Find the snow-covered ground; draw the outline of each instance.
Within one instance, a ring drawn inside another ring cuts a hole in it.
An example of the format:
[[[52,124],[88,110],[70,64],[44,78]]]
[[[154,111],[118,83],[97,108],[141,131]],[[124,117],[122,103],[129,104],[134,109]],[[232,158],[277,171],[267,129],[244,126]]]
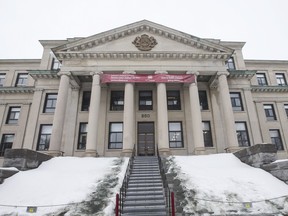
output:
[[[170,165],[170,171],[177,175],[174,179],[179,179],[183,188],[186,190],[185,194],[186,200],[184,207],[185,212],[200,212],[199,215],[212,213],[220,215],[242,213],[248,214],[251,213],[280,213],[288,214],[288,185],[277,179],[263,170],[251,167],[243,163],[232,154],[214,154],[216,155],[194,156],[177,156],[168,158]]]
[[[59,157],[43,163],[38,169],[28,171],[20,172],[8,179],[0,186],[0,215],[13,215],[30,216],[47,215],[51,216],[61,212],[66,216],[79,215],[99,215],[112,216],[113,212],[116,192],[119,190],[128,162],[128,158],[91,158]],[[179,181],[183,191],[184,198],[181,202],[186,213],[195,213],[202,216],[213,214],[217,215],[236,214],[249,215],[249,213],[280,213],[274,215],[283,215],[288,214],[288,186],[279,180],[262,170],[254,168],[242,163],[232,154],[219,154],[215,155],[195,156],[172,156],[167,159],[170,165],[169,172],[174,173],[175,179]],[[80,209],[85,209],[85,205],[80,204],[76,205],[64,205],[71,203],[78,203],[84,201],[91,200],[94,204],[100,200],[91,199],[96,197],[103,196],[107,199],[108,207],[95,214],[83,213],[79,213]],[[26,213],[27,206],[38,206],[36,213]]]
[[[128,161],[128,158],[113,158],[109,157],[103,158],[87,158],[65,157],[57,157],[41,164],[39,168],[32,170],[19,172],[5,181],[0,187],[0,215],[33,215],[37,216],[58,211],[68,206],[64,204],[81,202],[87,198],[108,175],[113,175],[118,177],[115,187],[111,189],[111,203],[105,211],[109,215],[112,210],[113,212],[115,194],[122,182],[126,169]],[[27,213],[26,211],[28,206],[38,206],[36,213]],[[114,170],[118,167],[117,171]]]

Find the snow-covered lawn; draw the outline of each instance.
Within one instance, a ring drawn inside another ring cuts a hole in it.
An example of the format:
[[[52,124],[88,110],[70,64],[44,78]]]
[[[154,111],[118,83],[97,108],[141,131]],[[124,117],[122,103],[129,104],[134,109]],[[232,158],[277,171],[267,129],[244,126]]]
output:
[[[22,216],[25,215],[46,215],[44,214],[55,212],[67,207],[65,204],[81,202],[91,195],[106,179],[113,177],[117,182],[113,184],[114,188],[110,188],[109,191],[112,195],[107,194],[111,201],[109,206],[105,209],[106,215],[110,214],[109,212],[113,211],[115,194],[122,182],[126,169],[128,161],[128,158],[113,158],[109,157],[103,158],[87,158],[65,157],[57,157],[41,164],[39,168],[32,170],[20,172],[6,180],[0,187],[0,215],[10,214],[13,215],[17,213]],[[36,213],[27,213],[26,210],[28,206],[38,206]]]
[[[216,155],[194,156],[176,156],[168,158],[170,166],[169,172],[174,173],[174,180],[180,180],[180,184],[185,193],[185,200],[182,204],[184,208],[185,212],[191,213],[200,212],[199,215],[203,215],[205,213],[209,215],[213,213],[220,215],[224,215],[228,213],[246,213],[247,215],[250,213],[288,213],[288,185],[287,185],[261,169],[253,168],[243,163],[232,154],[214,154]]]

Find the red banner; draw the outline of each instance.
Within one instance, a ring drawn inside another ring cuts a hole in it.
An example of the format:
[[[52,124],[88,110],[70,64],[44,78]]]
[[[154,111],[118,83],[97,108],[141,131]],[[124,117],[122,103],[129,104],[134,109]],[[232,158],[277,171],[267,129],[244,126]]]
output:
[[[182,83],[194,83],[195,81],[195,76],[192,74],[153,74],[149,75],[137,74],[102,74],[101,77],[101,83],[124,83],[128,82],[135,83]]]

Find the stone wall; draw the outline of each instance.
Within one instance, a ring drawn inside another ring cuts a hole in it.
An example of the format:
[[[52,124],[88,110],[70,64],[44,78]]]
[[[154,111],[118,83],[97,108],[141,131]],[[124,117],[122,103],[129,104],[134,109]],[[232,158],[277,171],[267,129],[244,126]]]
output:
[[[277,161],[270,164],[266,164],[261,166],[261,168],[270,173],[274,176],[283,181],[287,184],[288,184],[288,160],[283,160],[285,161]]]

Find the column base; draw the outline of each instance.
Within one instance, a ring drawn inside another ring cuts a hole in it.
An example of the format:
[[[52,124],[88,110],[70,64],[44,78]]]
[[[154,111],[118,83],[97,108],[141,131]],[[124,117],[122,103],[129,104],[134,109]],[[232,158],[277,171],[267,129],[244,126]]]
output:
[[[54,157],[63,156],[64,152],[63,152],[59,150],[50,150],[46,153],[49,155]]]
[[[205,155],[206,153],[205,147],[196,147],[194,150],[194,154],[197,155]]]
[[[131,149],[123,149],[121,155],[121,157],[131,157],[132,155],[133,150]]]
[[[99,156],[96,150],[86,150],[85,153],[85,157],[99,157]]]
[[[162,156],[170,156],[171,154],[170,149],[168,148],[159,148],[159,155]]]
[[[232,147],[228,147],[224,149],[226,152],[227,153],[233,153],[240,150],[241,148],[238,146],[230,146]]]

